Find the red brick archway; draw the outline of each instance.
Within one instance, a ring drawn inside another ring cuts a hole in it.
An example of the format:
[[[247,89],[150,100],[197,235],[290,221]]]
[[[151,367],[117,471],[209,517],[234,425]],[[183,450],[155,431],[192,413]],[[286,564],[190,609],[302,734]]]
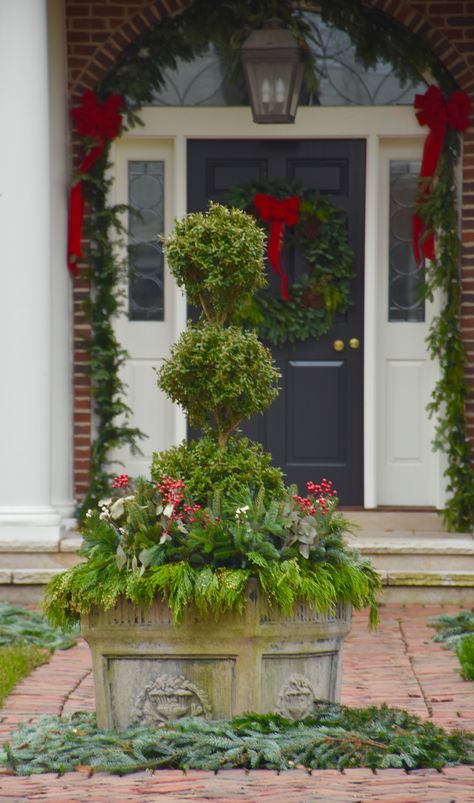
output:
[[[177,15],[191,5],[193,0],[131,0],[117,4],[113,0],[82,2],[75,0],[67,0],[66,5],[70,96],[72,103],[87,88],[94,88],[104,75],[113,65],[125,48],[145,31],[152,27],[165,17]],[[474,78],[472,66],[472,54],[474,46],[474,2],[465,3],[449,0],[419,0],[413,3],[402,0],[366,0],[366,4],[378,9],[426,41],[464,91],[474,92]],[[471,16],[463,13],[464,6],[471,6]]]

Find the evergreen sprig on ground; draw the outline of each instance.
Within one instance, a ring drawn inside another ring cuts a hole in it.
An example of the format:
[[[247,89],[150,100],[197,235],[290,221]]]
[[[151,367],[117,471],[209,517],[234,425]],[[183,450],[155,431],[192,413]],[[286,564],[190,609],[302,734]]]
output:
[[[43,717],[35,726],[21,726],[0,754],[0,761],[21,776],[51,772],[63,773],[74,770],[123,774],[145,769],[172,768],[214,770],[235,768],[284,770],[303,767],[309,769],[342,769],[352,767],[419,769],[429,767],[439,769],[446,765],[474,763],[474,743],[472,734],[457,731],[449,733],[404,711],[383,706],[364,709],[352,709],[331,704],[322,704],[317,717],[304,722],[292,723],[276,715],[261,716],[250,714],[227,721],[207,721],[200,719],[184,719],[158,730],[137,725],[121,733],[97,730],[93,714],[80,713],[65,721],[53,716]]]
[[[460,672],[464,680],[474,681],[474,608],[470,611],[461,611],[457,616],[442,615],[430,624],[437,629],[437,633],[433,640],[444,643],[446,647],[450,647],[455,651],[460,663],[461,668]]]
[[[19,645],[29,645],[47,649],[51,651],[58,649],[67,649],[74,645],[79,630],[66,632],[50,625],[45,616],[40,613],[6,603],[0,603],[0,647]]]

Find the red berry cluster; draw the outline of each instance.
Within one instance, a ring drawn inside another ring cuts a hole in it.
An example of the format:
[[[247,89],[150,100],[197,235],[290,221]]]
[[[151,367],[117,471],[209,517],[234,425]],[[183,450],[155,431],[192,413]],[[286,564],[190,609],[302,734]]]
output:
[[[320,484],[316,484],[311,481],[307,483],[307,487],[309,496],[305,499],[295,494],[293,498],[300,506],[301,511],[308,515],[312,515],[317,512],[321,512],[323,514],[327,514],[333,507],[337,497],[337,491],[333,490],[332,482],[324,477]]]
[[[122,474],[114,478],[112,488],[117,489],[121,488],[125,489],[129,487],[129,478],[127,474]]]
[[[316,484],[312,482],[308,482],[307,485],[308,493],[312,496],[317,503],[319,509],[323,514],[327,514],[332,509],[337,498],[337,491],[333,489],[332,481],[323,478],[320,484]]]
[[[297,495],[293,495],[293,499],[299,504],[300,510],[308,515],[313,515],[318,510],[313,505],[313,501],[308,498],[304,498]]]
[[[307,487],[309,494],[316,496],[323,495],[329,497],[333,497],[337,496],[337,491],[333,490],[332,481],[323,478],[320,484],[316,484],[311,481],[307,483]]]
[[[164,505],[170,504],[174,507],[176,507],[183,501],[184,497],[183,491],[185,487],[184,482],[180,479],[175,480],[168,476],[165,476],[161,482],[157,484],[158,491],[159,491]]]
[[[184,495],[185,483],[180,479],[175,480],[168,476],[162,479],[161,483],[156,484],[162,499],[164,506],[171,505],[174,510],[169,518],[170,526],[173,522],[178,520],[183,522],[186,516],[191,524],[196,520],[193,514],[201,509],[201,505],[192,505],[184,504]]]

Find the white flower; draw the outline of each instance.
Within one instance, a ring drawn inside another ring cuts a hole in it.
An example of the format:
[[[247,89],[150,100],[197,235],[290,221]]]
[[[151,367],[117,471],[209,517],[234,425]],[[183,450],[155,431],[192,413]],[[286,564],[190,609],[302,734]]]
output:
[[[236,519],[241,518],[245,518],[246,516],[247,511],[250,509],[248,505],[236,509],[235,517]]]
[[[89,508],[86,514],[86,518],[91,518],[93,514],[93,510]]]

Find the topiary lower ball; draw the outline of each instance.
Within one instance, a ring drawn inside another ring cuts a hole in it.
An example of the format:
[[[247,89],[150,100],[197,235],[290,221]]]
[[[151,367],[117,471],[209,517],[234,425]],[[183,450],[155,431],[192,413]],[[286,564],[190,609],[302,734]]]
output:
[[[207,506],[217,490],[221,493],[226,503],[233,504],[237,507],[246,503],[249,495],[258,491],[262,486],[265,490],[266,500],[284,498],[285,489],[281,470],[271,465],[271,455],[263,450],[262,446],[243,437],[230,437],[225,450],[219,448],[214,436],[205,436],[198,441],[184,442],[166,451],[154,455],[151,469],[152,481],[157,482],[168,476],[183,480],[194,502],[203,506]]]

